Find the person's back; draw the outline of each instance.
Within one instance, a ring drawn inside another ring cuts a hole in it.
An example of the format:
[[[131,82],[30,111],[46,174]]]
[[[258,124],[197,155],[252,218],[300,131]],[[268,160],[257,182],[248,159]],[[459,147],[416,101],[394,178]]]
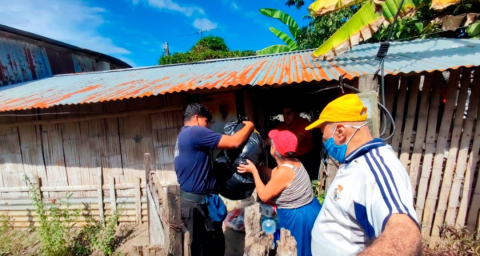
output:
[[[253,129],[253,123],[244,121],[245,127],[232,136],[222,135],[206,128],[211,119],[211,114],[205,106],[197,103],[187,105],[184,115],[184,126],[178,136],[175,151],[174,163],[178,181],[181,189],[180,193],[181,217],[184,224],[190,235],[190,250],[193,255],[224,255],[225,243],[222,228],[222,222],[226,212],[225,206],[214,190],[216,180],[213,174],[211,151],[215,149],[232,149],[237,148],[244,143]]]
[[[211,150],[216,149],[222,135],[200,126],[184,126],[178,136],[175,151],[175,169],[181,189],[186,192],[198,194],[208,194],[212,192],[215,186],[215,178],[212,174],[211,155]]]
[[[298,167],[291,164],[283,164],[284,168],[285,166],[294,170],[295,174],[294,178],[291,184],[287,187],[277,196],[271,200],[278,208],[291,209],[301,207],[305,205],[310,203],[313,199],[313,195],[311,183],[308,174],[303,165],[300,162]]]

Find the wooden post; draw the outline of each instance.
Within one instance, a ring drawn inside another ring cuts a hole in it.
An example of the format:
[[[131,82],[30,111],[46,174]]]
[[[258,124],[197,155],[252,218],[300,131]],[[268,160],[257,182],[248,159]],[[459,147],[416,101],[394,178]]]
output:
[[[292,236],[290,231],[283,228],[282,228],[280,232],[280,239],[277,243],[277,248],[276,255],[279,256],[296,256],[297,254],[297,243],[294,237]]]
[[[393,115],[393,109],[395,98],[399,86],[398,77],[396,76],[390,75],[385,78],[385,103],[383,103],[389,112]],[[388,123],[388,125],[385,131],[385,133],[384,137],[388,137],[391,133],[391,128],[392,124],[389,122],[391,122],[387,117],[384,122]],[[391,139],[386,142],[386,143],[390,144],[392,139]]]
[[[115,180],[113,176],[110,176],[109,179],[109,190],[110,198],[111,210],[112,216],[116,214],[117,210],[116,199],[115,182]]]
[[[244,255],[266,256],[269,255],[273,242],[273,237],[264,235],[266,234],[261,230],[261,221],[260,204],[256,203],[253,205],[245,208],[245,244]]]
[[[359,77],[358,88],[361,92],[373,91],[377,91],[378,87],[378,83],[374,74],[365,74],[367,75],[362,75]]]
[[[151,160],[150,155],[149,153],[145,153],[144,156],[144,164],[146,181],[146,185],[147,203],[147,212],[149,217],[148,226],[148,239],[150,244],[151,242],[151,227],[152,229],[150,218],[151,208],[150,210],[149,194],[151,190],[150,188],[151,186],[150,174],[151,168],[150,169]]]
[[[167,185],[167,196],[168,222],[170,225],[165,228],[168,230],[168,234],[169,246],[168,244],[169,252],[173,255],[182,255],[182,246],[183,248],[181,227],[182,223],[181,217],[180,198],[180,189],[178,184],[176,185]]]
[[[101,225],[103,226],[105,225],[104,212],[103,196],[102,181],[102,169],[103,168],[99,167],[97,169],[97,184],[98,188],[97,189],[98,199],[98,203],[100,219]]]
[[[142,224],[141,207],[141,194],[140,181],[141,183],[140,177],[136,177],[135,180],[135,196],[136,214],[136,223],[138,224]]]

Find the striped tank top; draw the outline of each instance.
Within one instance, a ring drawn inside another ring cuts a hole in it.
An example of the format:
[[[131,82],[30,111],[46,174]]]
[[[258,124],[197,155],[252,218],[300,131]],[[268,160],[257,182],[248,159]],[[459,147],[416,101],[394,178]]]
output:
[[[288,164],[282,165],[288,167],[294,170],[295,174],[294,178],[291,184],[282,191],[279,195],[272,199],[272,202],[277,205],[278,208],[291,209],[298,208],[303,206],[312,202],[313,198],[313,192],[310,180],[307,172],[303,165],[300,167],[296,167],[292,165]]]

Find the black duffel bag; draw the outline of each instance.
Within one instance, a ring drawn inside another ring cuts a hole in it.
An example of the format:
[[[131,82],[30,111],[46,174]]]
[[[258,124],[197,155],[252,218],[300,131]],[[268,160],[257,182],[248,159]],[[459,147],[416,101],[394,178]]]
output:
[[[254,180],[252,174],[242,174],[237,172],[237,167],[242,163],[246,163],[246,159],[249,159],[254,165],[258,166],[265,161],[265,146],[259,133],[255,131],[250,134],[250,135],[246,142],[237,149],[229,150],[223,150],[220,152],[215,160],[215,167],[214,167],[219,193],[223,196],[231,200],[240,200],[245,199],[251,196],[255,188]],[[225,125],[224,130],[224,134],[231,136],[240,130],[244,127],[243,118],[239,118],[239,120],[231,122]]]

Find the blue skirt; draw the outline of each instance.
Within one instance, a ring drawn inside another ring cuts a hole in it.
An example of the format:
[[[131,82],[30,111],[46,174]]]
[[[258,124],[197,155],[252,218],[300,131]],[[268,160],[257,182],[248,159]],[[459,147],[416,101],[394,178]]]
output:
[[[282,228],[288,229],[297,242],[297,250],[298,256],[311,256],[311,243],[312,237],[311,232],[318,214],[319,214],[321,208],[320,204],[316,198],[314,198],[311,203],[301,207],[292,209],[287,209],[277,208],[277,213],[280,226]]]

